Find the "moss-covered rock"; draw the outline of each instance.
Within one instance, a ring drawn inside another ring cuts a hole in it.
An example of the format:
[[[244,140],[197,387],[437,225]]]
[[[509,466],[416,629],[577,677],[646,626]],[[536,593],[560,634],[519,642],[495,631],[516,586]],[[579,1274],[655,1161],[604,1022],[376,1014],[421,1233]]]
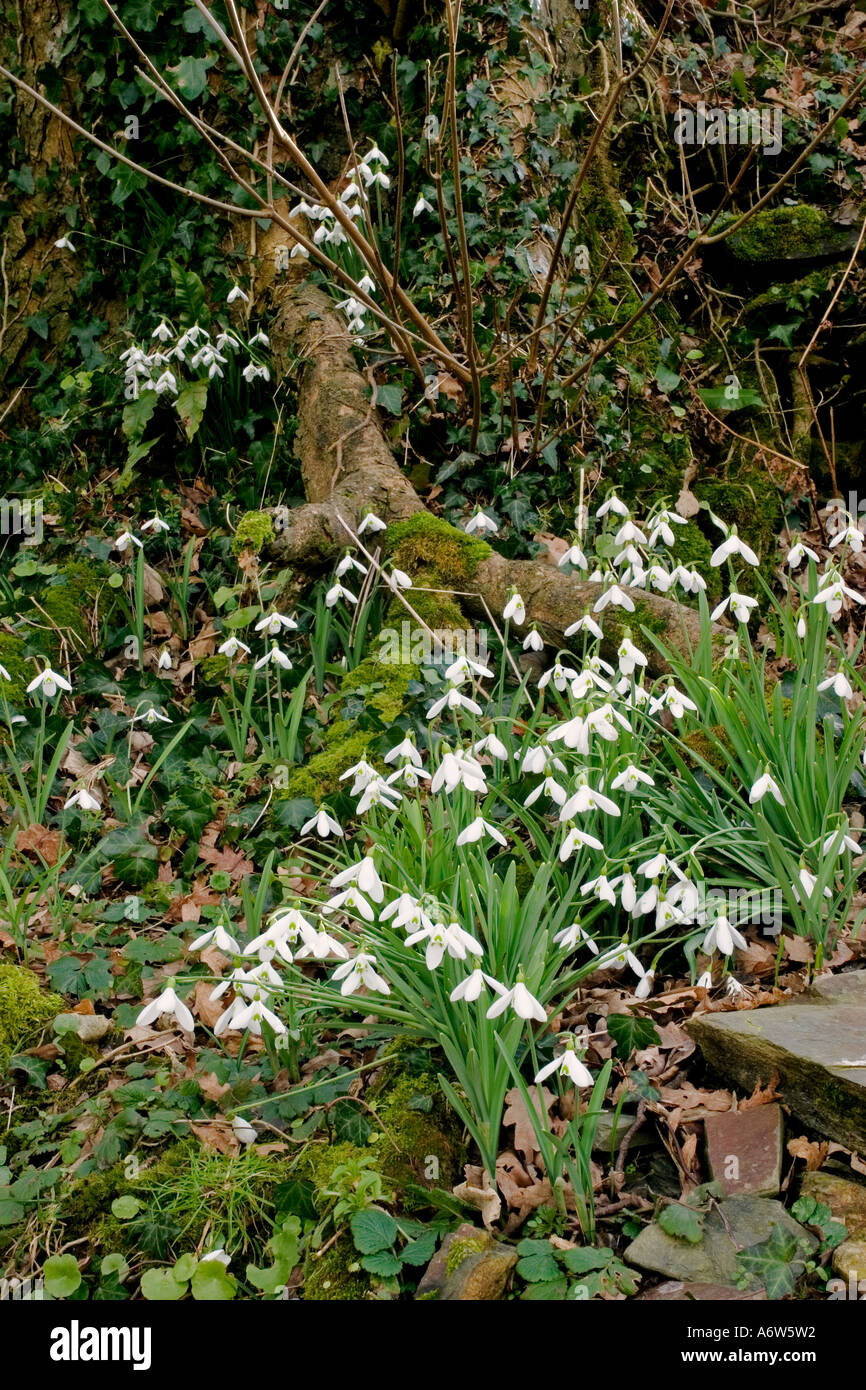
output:
[[[64,1007],[63,1000],[59,995],[42,990],[38,979],[30,970],[13,964],[2,964],[0,968],[0,1066],[4,1065],[14,1052],[37,1043],[41,1034]]]
[[[372,730],[360,730],[353,721],[341,720],[328,728],[324,748],[309,759],[306,763],[289,774],[285,790],[278,795],[290,799],[308,797],[318,806],[346,786],[340,782],[341,774],[364,757],[375,734]]]
[[[826,212],[808,203],[763,210],[751,218],[729,238],[726,244],[730,253],[739,261],[754,266],[781,262],[807,260],[843,254],[850,244],[850,234],[836,227]]]
[[[271,513],[264,511],[249,511],[241,518],[232,541],[232,552],[237,555],[247,548],[259,554],[274,538],[274,528]]]
[[[469,535],[428,512],[424,511],[391,525],[386,535],[387,552],[397,566],[419,582],[432,587],[461,589],[473,578],[481,561],[491,553],[491,548],[485,541]]]

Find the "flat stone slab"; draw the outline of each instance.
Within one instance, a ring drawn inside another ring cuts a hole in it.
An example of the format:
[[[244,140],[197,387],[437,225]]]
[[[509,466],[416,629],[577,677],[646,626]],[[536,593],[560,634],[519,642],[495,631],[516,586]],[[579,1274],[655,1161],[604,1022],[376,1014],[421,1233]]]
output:
[[[624,1259],[630,1264],[659,1273],[688,1284],[735,1285],[741,1271],[736,1258],[738,1252],[768,1239],[777,1224],[804,1242],[811,1252],[817,1247],[817,1240],[793,1219],[779,1201],[756,1197],[733,1197],[723,1201],[706,1216],[702,1241],[696,1244],[668,1235],[655,1223],[645,1227],[625,1251]],[[754,1280],[751,1288],[758,1288]]]
[[[782,1102],[807,1125],[854,1150],[866,1150],[866,970],[857,970],[818,981],[812,990],[788,1003],[752,1010],[711,1013],[691,1018],[685,1025],[713,1068],[751,1092],[758,1083],[766,1085],[777,1072]]]
[[[743,1290],[725,1285],[689,1283],[670,1280],[636,1296],[639,1301],[766,1301],[767,1295],[763,1288],[753,1291]]]
[[[712,1178],[723,1186],[726,1196],[776,1196],[780,1188],[783,1153],[783,1118],[780,1106],[774,1102],[742,1110],[725,1112],[708,1115],[704,1121],[709,1165]]]

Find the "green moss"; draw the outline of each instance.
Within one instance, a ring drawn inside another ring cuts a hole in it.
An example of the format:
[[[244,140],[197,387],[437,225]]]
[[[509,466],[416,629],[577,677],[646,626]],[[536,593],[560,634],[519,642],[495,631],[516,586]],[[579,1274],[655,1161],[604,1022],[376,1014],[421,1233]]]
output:
[[[402,711],[406,701],[409,682],[419,674],[418,668],[414,665],[382,660],[377,656],[371,656],[363,661],[341,679],[339,693],[341,706],[353,695],[363,698],[365,709],[373,709],[385,723],[392,722]]]
[[[693,568],[706,580],[708,601],[712,604],[721,597],[722,585],[719,569],[711,567],[710,561],[713,551],[713,545],[695,522],[689,521],[686,526],[672,526],[675,536],[675,544],[667,552],[671,559],[671,567],[680,564],[688,568]]]
[[[380,1160],[382,1173],[394,1182],[402,1197],[403,1205],[409,1209],[422,1209],[426,1204],[424,1189],[425,1180],[449,1191],[459,1179],[466,1156],[461,1124],[448,1106],[437,1078],[431,1074],[402,1075],[386,1088],[381,1099],[376,1104],[376,1110],[385,1131]],[[436,1178],[427,1178],[432,1158],[436,1164]],[[430,1101],[430,1109],[418,1108]]]
[[[37,597],[39,607],[49,617],[61,636],[72,634],[89,649],[91,645],[91,620],[100,616],[99,610],[106,594],[114,596],[107,584],[107,572],[104,567],[82,561],[72,561],[64,566],[49,582]]]
[[[731,253],[740,261],[754,265],[823,255],[837,247],[843,248],[847,240],[846,235],[839,230],[823,210],[807,204],[801,204],[794,207],[784,206],[759,212],[729,238],[727,244]]]
[[[308,1255],[304,1268],[305,1276],[303,1290],[304,1301],[362,1301],[370,1295],[371,1279],[360,1267],[360,1258],[351,1236],[347,1232],[318,1258],[313,1254]]]
[[[721,773],[726,773],[728,765],[722,750],[723,746],[733,751],[722,726],[715,725],[707,732],[700,730],[691,731],[682,736],[682,741],[700,758]],[[700,765],[697,761],[689,759],[689,765],[696,768]]]
[[[57,1014],[63,1011],[64,1003],[59,995],[43,991],[37,978],[31,971],[13,964],[0,965],[0,1066],[4,1064],[14,1052],[35,1043]]]
[[[420,583],[433,587],[461,589],[473,578],[480,563],[491,554],[491,547],[484,541],[466,533],[425,511],[391,525],[387,534],[388,552],[397,567],[403,570]]]
[[[490,1237],[483,1233],[477,1235],[454,1240],[449,1248],[446,1265],[446,1274],[449,1278],[470,1255],[482,1253],[490,1247]]]
[[[783,520],[778,497],[766,474],[747,471],[743,468],[736,477],[724,479],[704,478],[694,484],[694,494],[703,502],[707,503],[712,512],[726,522],[737,526],[738,533],[757,553],[763,569],[772,570],[776,552],[776,537]]]
[[[7,671],[11,679],[10,683],[0,679],[0,707],[3,695],[10,704],[21,705],[25,698],[26,687],[35,674],[35,667],[23,657],[24,641],[15,635],[0,632],[0,663]]]
[[[263,511],[249,511],[241,518],[232,541],[232,553],[238,555],[245,549],[251,549],[257,554],[274,539],[273,521],[270,513]]]
[[[350,721],[339,721],[329,728],[322,751],[314,755],[302,766],[293,771],[288,778],[286,789],[279,794],[282,798],[308,797],[318,805],[346,787],[340,781],[341,774],[360,760],[365,754],[374,735],[373,731],[360,731]]]

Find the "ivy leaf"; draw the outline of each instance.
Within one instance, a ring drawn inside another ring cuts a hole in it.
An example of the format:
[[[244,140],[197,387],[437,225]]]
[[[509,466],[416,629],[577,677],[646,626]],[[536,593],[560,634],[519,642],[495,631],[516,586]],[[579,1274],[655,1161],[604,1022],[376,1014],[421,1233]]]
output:
[[[175,84],[182,95],[188,100],[196,100],[207,88],[207,73],[216,61],[216,57],[196,58],[188,54],[176,65],[167,70],[173,74],[175,80]]]
[[[727,388],[723,387],[700,388],[698,393],[704,403],[711,409],[717,411],[735,411],[755,407],[766,408],[762,397],[756,392],[750,389],[741,387],[738,392],[736,398],[728,398],[725,393]]]
[[[680,384],[681,378],[676,372],[672,370],[663,363],[660,362],[656,370],[655,377],[657,383],[661,391],[666,394],[670,393]]]
[[[361,1253],[366,1255],[378,1253],[393,1246],[398,1233],[397,1223],[388,1213],[374,1208],[355,1213],[351,1219],[351,1229],[356,1249]]]
[[[20,1071],[25,1075],[27,1083],[34,1085],[38,1089],[45,1089],[49,1063],[44,1059],[22,1055],[17,1055],[10,1058],[7,1066],[9,1071]]]
[[[798,1279],[805,1267],[801,1244],[794,1234],[777,1225],[767,1240],[738,1253],[737,1262],[743,1270],[758,1279],[765,1289],[769,1300],[778,1300],[792,1293]]]
[[[393,415],[399,415],[402,408],[403,396],[403,388],[398,384],[388,384],[377,387],[376,403],[379,408]]]
[[[15,1224],[23,1218],[25,1213],[25,1207],[20,1203],[6,1196],[0,1196],[0,1227]]]
[[[335,1136],[338,1142],[349,1142],[360,1147],[367,1145],[373,1126],[359,1103],[345,1096],[336,1102],[331,1113]]]
[[[698,1244],[703,1239],[703,1215],[691,1208],[679,1203],[674,1203],[664,1208],[658,1219],[658,1224],[665,1233],[675,1238],[684,1240],[692,1244]]]
[[[646,1018],[628,1013],[609,1015],[607,1019],[607,1029],[614,1041],[621,1056],[627,1059],[635,1050],[642,1050],[661,1041],[654,1024]]]

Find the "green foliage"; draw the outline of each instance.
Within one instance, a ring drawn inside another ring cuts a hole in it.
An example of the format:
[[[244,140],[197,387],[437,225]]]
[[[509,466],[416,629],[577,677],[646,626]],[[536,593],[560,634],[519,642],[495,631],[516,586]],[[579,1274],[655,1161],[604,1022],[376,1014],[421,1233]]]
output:
[[[12,1052],[35,1043],[57,1014],[63,1011],[63,1000],[59,995],[43,992],[38,980],[31,971],[13,964],[0,964],[0,1063],[5,1064]]]

